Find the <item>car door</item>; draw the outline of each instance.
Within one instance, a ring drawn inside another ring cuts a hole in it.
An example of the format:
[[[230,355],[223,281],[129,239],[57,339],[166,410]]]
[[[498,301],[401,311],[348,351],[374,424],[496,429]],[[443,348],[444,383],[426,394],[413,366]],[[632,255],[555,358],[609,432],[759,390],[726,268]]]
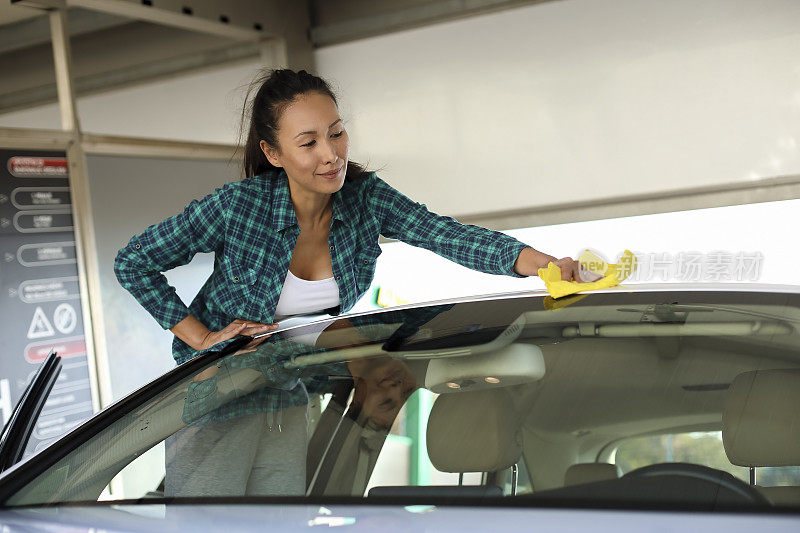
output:
[[[0,437],[0,472],[7,470],[21,459],[37,420],[61,370],[61,357],[51,351],[28,385],[4,428]]]

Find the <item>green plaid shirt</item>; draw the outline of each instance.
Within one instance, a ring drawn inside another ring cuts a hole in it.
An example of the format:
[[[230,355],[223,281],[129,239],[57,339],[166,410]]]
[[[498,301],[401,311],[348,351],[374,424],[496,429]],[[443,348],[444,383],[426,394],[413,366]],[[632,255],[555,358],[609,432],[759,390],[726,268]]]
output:
[[[237,318],[266,323],[272,321],[300,229],[293,209],[286,173],[280,170],[226,184],[201,200],[194,200],[182,212],[148,228],[132,238],[116,257],[115,272],[120,283],[167,330],[191,313],[212,331],[221,329]],[[333,208],[329,240],[333,272],[339,288],[340,308],[326,311],[335,314],[348,311],[368,289],[373,279],[376,259],[382,253],[377,241],[381,235],[425,248],[466,267],[487,273],[518,276],[513,269],[516,258],[527,245],[507,235],[480,227],[461,224],[454,219],[432,213],[422,204],[412,201],[372,173],[362,179],[345,181],[342,189],[333,195]],[[188,308],[182,301],[161,272],[188,263],[197,252],[215,252],[214,270]],[[196,355],[192,348],[175,337],[172,353],[179,365]]]

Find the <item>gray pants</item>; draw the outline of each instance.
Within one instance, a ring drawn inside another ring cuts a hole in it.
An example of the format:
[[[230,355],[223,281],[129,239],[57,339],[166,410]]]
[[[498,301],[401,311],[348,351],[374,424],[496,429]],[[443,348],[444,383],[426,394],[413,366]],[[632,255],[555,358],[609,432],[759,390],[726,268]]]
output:
[[[304,495],[308,430],[307,405],[287,408],[273,414],[261,413],[201,426],[187,426],[166,439],[166,468],[165,497],[218,496],[241,496]],[[281,430],[276,424],[270,429],[268,421],[280,417]]]

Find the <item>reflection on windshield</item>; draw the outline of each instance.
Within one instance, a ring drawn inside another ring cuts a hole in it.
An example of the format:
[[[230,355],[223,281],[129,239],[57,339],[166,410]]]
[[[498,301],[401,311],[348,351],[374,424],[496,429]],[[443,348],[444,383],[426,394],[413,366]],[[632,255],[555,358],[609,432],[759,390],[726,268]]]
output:
[[[95,500],[110,490],[110,499],[240,496],[306,496],[316,498],[345,496],[529,498],[541,505],[554,501],[586,505],[646,505],[717,509],[775,505],[800,506],[796,427],[800,390],[800,296],[762,293],[685,292],[633,293],[592,294],[558,307],[540,297],[518,297],[392,311],[323,321],[251,340],[237,351],[226,355],[207,354],[178,368],[147,396],[130,400],[109,425],[80,441],[79,445],[46,464],[21,487],[0,489],[6,505]],[[729,471],[749,474],[736,479]]]
[[[409,397],[418,387],[415,378],[406,365],[402,362],[386,357],[381,357],[376,359],[356,360],[347,364],[354,378],[353,409],[358,412],[359,417],[369,421],[379,428],[388,429],[392,424],[400,409]]]
[[[319,365],[289,368],[285,365],[299,354],[325,353],[330,346],[340,350],[371,345],[373,354],[382,353],[377,344],[401,330],[404,335],[415,333],[418,327],[451,306],[383,315],[379,319],[360,319],[357,326],[347,319],[334,320],[319,335],[309,336],[303,330],[255,339],[243,348],[194,376],[188,388],[182,419],[187,426],[166,439],[166,459],[165,496],[177,497],[257,495],[270,496],[305,494],[307,481],[308,413],[309,395],[341,394],[344,386],[351,397],[344,424],[353,426],[347,433],[369,444],[359,457],[360,446],[355,446],[353,478],[365,486],[382,444],[398,413],[412,392],[418,388],[416,379],[405,363],[381,355]],[[320,459],[310,463],[313,468],[320,466]]]

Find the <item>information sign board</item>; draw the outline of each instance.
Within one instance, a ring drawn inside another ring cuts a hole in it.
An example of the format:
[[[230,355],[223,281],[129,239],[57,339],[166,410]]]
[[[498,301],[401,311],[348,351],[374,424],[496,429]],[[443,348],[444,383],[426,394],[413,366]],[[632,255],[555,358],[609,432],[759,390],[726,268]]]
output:
[[[0,150],[0,420],[4,424],[38,366],[52,349],[63,357],[62,371],[39,418],[26,453],[39,449],[92,415],[91,386],[81,309],[76,250],[72,213],[67,160],[64,152],[12,150]]]

